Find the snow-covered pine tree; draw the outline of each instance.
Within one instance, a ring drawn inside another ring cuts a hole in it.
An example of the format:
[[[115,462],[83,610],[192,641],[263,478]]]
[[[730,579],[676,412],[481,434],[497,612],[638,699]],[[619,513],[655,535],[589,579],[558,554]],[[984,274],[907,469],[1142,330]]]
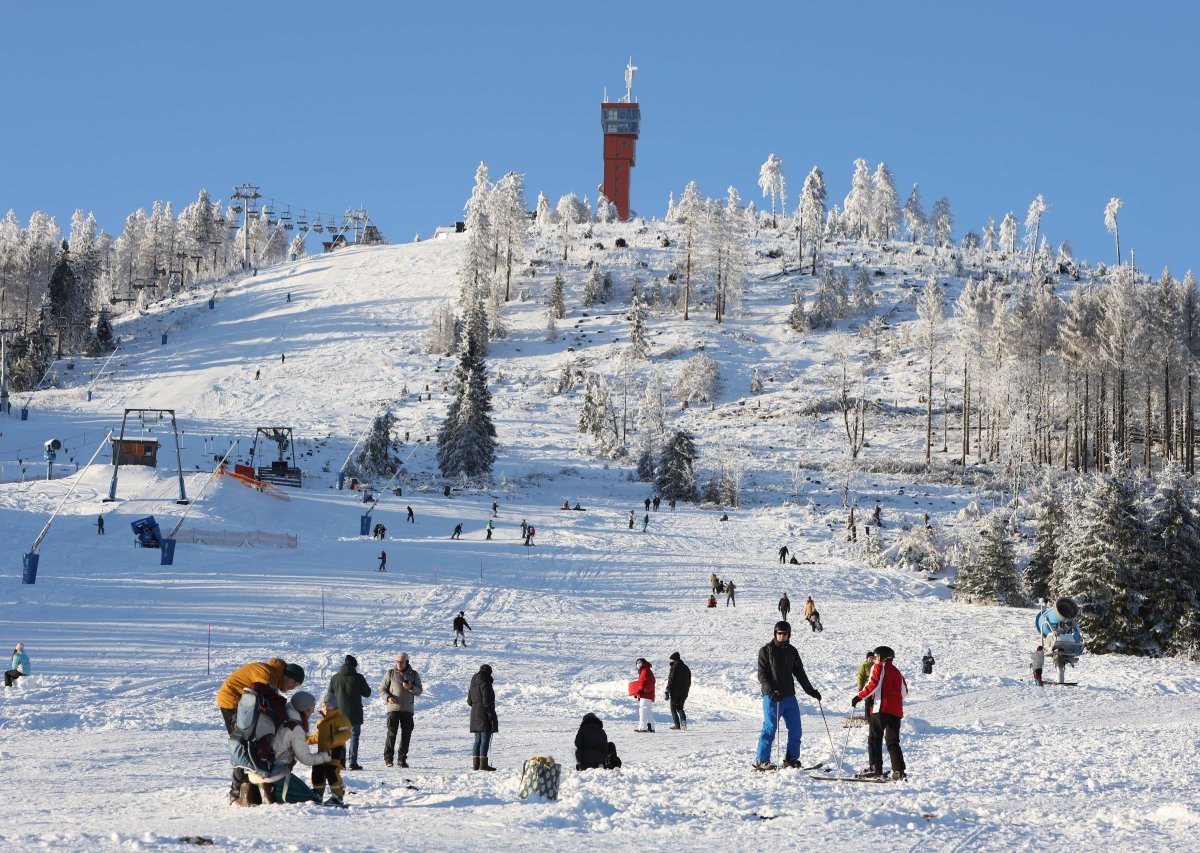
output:
[[[1002,220],[999,233],[999,247],[1001,251],[1007,254],[1013,254],[1016,250],[1016,243],[1018,228],[1018,223],[1012,211],[1008,211],[1005,215]]]
[[[1043,197],[1040,193],[1031,203],[1027,211],[1025,222],[1026,233],[1024,239],[1025,247],[1031,258],[1039,243],[1041,219],[1048,207]]]
[[[604,274],[598,265],[594,265],[590,271],[584,285],[581,297],[584,307],[592,307],[604,301]]]
[[[593,438],[600,453],[607,457],[614,458],[621,456],[624,450],[620,437],[619,423],[610,388],[602,376],[594,372],[588,374],[585,380],[579,419],[579,431]]]
[[[496,185],[488,197],[488,215],[493,227],[497,258],[502,269],[503,289],[503,302],[509,301],[513,271],[524,258],[529,231],[529,223],[524,185],[524,176],[510,171]]]
[[[795,331],[802,334],[811,330],[811,323],[810,316],[806,308],[803,292],[800,288],[794,288],[792,295],[792,305],[788,317],[788,325]]]
[[[297,260],[304,257],[306,249],[306,235],[298,232],[292,240],[288,248],[288,257],[292,260]]]
[[[850,308],[855,315],[865,315],[874,311],[876,300],[872,284],[872,275],[866,267],[860,267],[855,276],[853,291],[850,298]]]
[[[718,481],[718,501],[721,505],[729,507],[739,507],[746,467],[746,453],[744,448],[734,447],[721,456]]]
[[[452,307],[446,302],[438,302],[432,309],[429,329],[426,336],[426,353],[448,353],[452,351],[458,338],[458,324]]]
[[[948,247],[953,246],[953,218],[948,198],[943,196],[935,202],[931,212],[932,233],[934,245],[941,247]]]
[[[898,226],[900,214],[900,206],[893,176],[885,163],[880,162],[872,178],[872,233],[880,240],[885,241],[891,239]]]
[[[853,164],[855,168],[850,191],[844,200],[843,215],[851,235],[861,239],[867,239],[871,237],[870,229],[872,220],[873,198],[871,174],[866,160],[858,157]]]
[[[494,241],[493,228],[488,211],[488,198],[491,188],[487,166],[482,161],[477,168],[471,194],[465,206],[466,247],[459,273],[458,310],[463,317],[486,295],[494,259]],[[476,345],[484,348],[481,352],[486,352],[486,337],[475,339]]]
[[[1151,655],[1174,654],[1187,657],[1200,636],[1194,633],[1200,613],[1200,516],[1197,511],[1197,493],[1195,485],[1176,462],[1168,462],[1160,473],[1146,508],[1148,543],[1142,584],[1145,594],[1138,617],[1142,625],[1142,653]]]
[[[552,307],[547,309],[547,321],[545,329],[545,340],[548,342],[554,342],[558,340],[557,324]]]
[[[561,273],[557,273],[553,283],[549,304],[551,316],[555,319],[563,319],[565,315],[564,281]]]
[[[438,433],[437,452],[439,470],[444,477],[484,478],[490,475],[495,459],[498,444],[494,425],[491,418],[492,403],[490,391],[487,386],[486,364],[475,335],[480,333],[469,322],[464,328],[458,361],[453,378],[453,397],[448,408],[446,417]]]
[[[1012,535],[1010,530],[1007,511],[997,509],[980,520],[979,541],[975,547],[966,548],[955,585],[954,598],[971,603],[982,603],[1018,606],[1025,602],[1018,575]]]
[[[673,433],[664,444],[656,475],[656,485],[659,495],[666,500],[694,501],[696,493],[695,463],[698,457],[693,435],[685,430],[680,430]]]
[[[1104,213],[1104,220],[1107,232],[1114,235],[1116,246],[1116,262],[1119,267],[1121,264],[1121,256],[1119,234],[1118,212],[1123,205],[1122,199],[1113,196],[1106,205]]]
[[[926,357],[926,418],[925,461],[928,466],[931,460],[932,434],[932,402],[933,368],[935,356],[939,349],[941,330],[945,320],[945,310],[941,287],[935,276],[927,280],[917,310],[920,327],[921,345]]]
[[[914,183],[909,196],[903,208],[903,218],[905,229],[911,242],[924,242],[927,234],[927,222],[923,209],[918,184]]]
[[[602,192],[597,200],[596,211],[596,222],[607,224],[617,221],[617,211],[615,207]]]
[[[84,315],[84,310],[78,280],[72,268],[68,241],[64,241],[48,283],[47,302],[49,308],[48,323],[50,327],[59,333],[59,351],[69,351],[72,338],[70,334],[71,325]]]
[[[762,393],[763,389],[763,382],[757,367],[752,369],[752,373],[750,381],[749,390],[752,395],[757,395]]]
[[[401,466],[396,454],[399,445],[393,436],[397,420],[390,410],[385,410],[375,416],[367,435],[364,439],[362,449],[355,460],[357,475],[368,478],[391,478]]]
[[[823,236],[826,213],[827,193],[822,172],[814,164],[803,184],[797,216],[797,228],[798,254],[803,256],[805,241],[810,245],[812,263],[811,274],[815,276]],[[798,256],[798,266],[802,265]]]
[[[690,316],[690,297],[692,285],[693,265],[697,258],[704,225],[706,204],[694,180],[687,184],[675,209],[676,221],[682,225],[684,233],[684,290],[682,296],[685,322]]]
[[[551,208],[548,199],[544,193],[539,192],[536,206],[535,221],[538,226],[551,226],[557,224],[557,214],[555,210]]]
[[[785,191],[785,179],[782,167],[782,161],[772,152],[760,168],[758,183],[764,198],[769,196],[771,200],[771,222],[772,228],[777,228],[776,207],[776,199],[780,202],[780,215],[786,215]]]
[[[997,247],[997,228],[993,217],[989,217],[983,229],[982,244],[984,251],[990,253],[995,252]]]
[[[1035,544],[1034,551],[1024,570],[1024,586],[1030,598],[1037,602],[1049,600],[1053,573],[1058,557],[1063,534],[1064,518],[1062,502],[1054,488],[1049,487],[1041,497],[1035,518]]]
[[[629,357],[643,361],[649,357],[649,343],[646,338],[646,312],[636,292],[633,296],[629,314],[630,327],[629,342]]]
[[[499,340],[508,337],[508,328],[504,318],[505,289],[498,281],[488,289],[486,311],[488,340]]]

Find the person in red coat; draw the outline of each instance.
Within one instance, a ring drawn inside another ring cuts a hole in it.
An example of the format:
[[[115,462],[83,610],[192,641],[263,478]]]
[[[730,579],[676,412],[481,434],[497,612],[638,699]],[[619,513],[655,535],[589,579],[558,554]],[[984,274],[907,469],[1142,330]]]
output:
[[[870,696],[875,699],[875,711],[870,715],[868,743],[868,768],[857,775],[864,778],[879,778],[883,777],[882,764],[882,744],[886,742],[890,759],[892,780],[897,781],[905,778],[906,767],[899,741],[900,722],[903,717],[903,698],[907,693],[907,682],[894,664],[894,652],[890,647],[880,646],[875,649],[876,660],[867,683],[851,700],[852,707],[856,707],[859,701]]]
[[[655,686],[656,680],[650,662],[643,658],[638,658],[635,664],[637,668],[638,676],[634,681],[629,682],[628,689],[629,695],[635,697],[638,703],[639,719],[634,731],[654,733],[652,707],[655,697]]]

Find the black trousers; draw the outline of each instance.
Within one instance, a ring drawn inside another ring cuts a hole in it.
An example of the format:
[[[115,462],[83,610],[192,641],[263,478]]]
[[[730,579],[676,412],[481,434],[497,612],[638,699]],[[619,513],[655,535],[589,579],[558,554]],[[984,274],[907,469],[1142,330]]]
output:
[[[868,757],[871,768],[882,772],[882,746],[886,742],[892,771],[904,771],[906,767],[899,741],[899,734],[901,718],[882,712],[876,712],[870,716],[868,744]]]
[[[232,796],[239,796],[241,784],[249,781],[244,769],[237,767],[233,767],[230,794]],[[236,709],[227,709],[221,708],[220,711],[226,728],[229,735],[232,736],[234,727],[234,722],[236,714]]]
[[[670,709],[673,725],[677,726],[681,726],[686,723],[687,718],[684,708],[684,704],[686,701],[686,697],[681,699],[673,696],[670,700]]]
[[[393,758],[397,729],[400,728],[401,738],[398,754],[399,760],[406,760],[409,750],[411,735],[414,728],[414,716],[412,712],[404,712],[397,711],[387,713],[387,733],[385,741],[385,762],[391,762]]]
[[[345,792],[342,780],[342,769],[345,765],[346,750],[344,746],[333,749],[330,753],[333,760],[329,763],[314,765],[311,771],[312,786],[317,795],[322,795],[327,784],[332,794],[338,797],[343,797]]]

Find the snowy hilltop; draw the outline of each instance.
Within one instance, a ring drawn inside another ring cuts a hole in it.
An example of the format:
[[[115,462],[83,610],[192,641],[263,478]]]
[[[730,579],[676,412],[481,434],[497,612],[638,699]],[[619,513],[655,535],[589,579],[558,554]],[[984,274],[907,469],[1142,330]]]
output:
[[[731,850],[757,845],[1001,850],[1116,843],[1133,850],[1189,847],[1196,828],[1195,775],[1178,759],[1200,717],[1182,698],[1198,690],[1191,391],[1194,280],[1081,262],[1044,241],[1035,202],[1023,247],[1016,217],[952,242],[949,202],[900,204],[888,175],[860,164],[844,206],[829,204],[819,170],[806,179],[794,216],[685,188],[663,218],[615,222],[606,202],[540,200],[531,222],[518,176],[478,175],[465,230],[402,245],[359,245],[311,256],[264,230],[258,268],[226,275],[225,243],[152,294],[80,261],[100,241],[81,219],[66,251],[42,258],[65,349],[43,334],[9,350],[13,412],[0,416],[0,541],[9,559],[2,586],[4,641],[24,643],[33,670],[0,697],[1,755],[11,770],[9,842],[23,848],[138,849],[208,839],[230,848],[352,849],[522,847],[634,849],[652,841]],[[228,737],[214,697],[235,667],[276,657],[304,668],[303,689],[320,698],[349,653],[368,680],[358,771],[345,772],[347,812],[307,804],[243,810],[228,806]],[[900,732],[908,778],[884,786],[825,781],[800,770],[752,771],[764,710],[755,657],[772,636],[782,592],[792,599],[793,640],[820,703],[800,690],[801,761],[815,776],[851,775],[866,764],[866,728],[848,726],[864,652],[886,644],[909,685]],[[1036,686],[1029,671],[1039,602],[1065,593],[1080,601],[1087,652],[1067,675],[1076,687]],[[385,767],[382,679],[400,651],[422,678],[406,767]],[[468,685],[484,663],[493,668],[496,718],[489,773],[473,771]],[[575,735],[585,713],[600,717],[624,764],[619,770],[575,771]],[[557,802],[518,798],[523,761],[549,754],[563,767]],[[686,729],[672,729],[664,692],[672,652],[692,668]],[[653,733],[644,733],[629,687],[640,657],[658,674]],[[136,547],[131,524],[152,514],[175,552]],[[157,453],[157,465],[111,465],[115,436]],[[109,299],[108,329],[75,322],[97,298]],[[145,255],[133,237],[110,250],[136,269]],[[36,584],[21,584],[22,556],[37,550]],[[811,595],[825,630],[812,631],[799,612]],[[712,575],[737,587],[709,608]],[[763,187],[774,206],[781,184],[765,163]],[[461,610],[472,628],[458,646],[451,622]],[[216,209],[206,199],[189,213],[195,229]],[[475,431],[446,432],[448,412]],[[63,297],[85,278],[95,291]]]

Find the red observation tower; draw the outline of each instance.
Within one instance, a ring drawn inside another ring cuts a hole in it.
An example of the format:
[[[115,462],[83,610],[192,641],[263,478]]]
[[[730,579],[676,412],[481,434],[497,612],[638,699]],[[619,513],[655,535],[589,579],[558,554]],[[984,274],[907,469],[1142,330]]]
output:
[[[609,102],[606,96],[601,105],[602,128],[604,135],[604,177],[601,189],[605,197],[616,207],[618,218],[626,222],[630,217],[630,172],[635,163],[635,149],[640,129],[640,106],[632,99],[631,92],[634,71],[638,70],[630,58],[625,71],[626,95],[620,102]]]

